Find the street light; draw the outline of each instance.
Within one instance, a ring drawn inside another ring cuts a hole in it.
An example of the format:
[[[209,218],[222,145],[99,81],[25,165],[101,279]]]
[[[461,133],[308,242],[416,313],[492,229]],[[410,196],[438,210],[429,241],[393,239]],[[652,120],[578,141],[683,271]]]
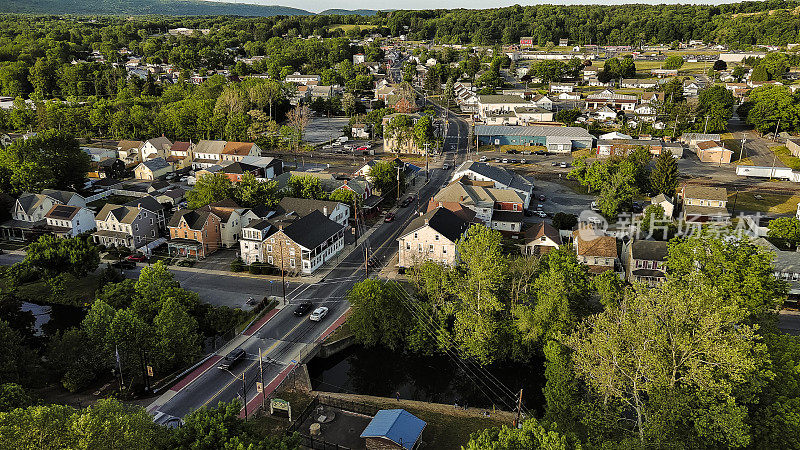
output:
[[[244,419],[246,422],[248,413],[247,408],[246,384],[246,377],[245,375],[246,371],[243,371],[241,375],[242,383],[242,392],[244,407],[244,411],[245,415]],[[228,373],[238,381],[239,377],[226,368],[222,367],[218,367]]]

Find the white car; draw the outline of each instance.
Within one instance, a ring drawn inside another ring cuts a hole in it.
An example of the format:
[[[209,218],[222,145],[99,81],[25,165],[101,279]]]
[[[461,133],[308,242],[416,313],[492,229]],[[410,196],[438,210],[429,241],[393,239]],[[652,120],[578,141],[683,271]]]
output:
[[[487,161],[487,157],[485,156],[481,156],[480,158],[480,162],[484,162]]]
[[[444,170],[448,170],[449,168],[449,164],[445,163],[444,165],[443,163],[442,169]]]
[[[318,307],[313,311],[309,317],[309,320],[318,322],[322,320],[327,314],[329,309],[326,307]]]

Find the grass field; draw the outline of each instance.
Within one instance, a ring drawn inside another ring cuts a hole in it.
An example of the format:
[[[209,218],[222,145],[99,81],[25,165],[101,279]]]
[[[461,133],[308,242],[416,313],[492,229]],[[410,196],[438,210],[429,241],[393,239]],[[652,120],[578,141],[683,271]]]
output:
[[[736,211],[755,211],[778,214],[787,214],[794,213],[800,200],[800,195],[765,193],[754,192],[733,192],[729,194],[728,201],[729,208],[733,207],[735,201]]]
[[[92,303],[99,284],[98,276],[92,275],[82,278],[76,278],[68,274],[66,276],[66,292],[60,297],[56,299],[51,298],[51,292],[50,288],[46,282],[42,280],[30,283],[23,284],[18,287],[17,296],[23,301],[27,301],[35,303],[40,303],[44,301],[72,306],[87,306]],[[4,284],[5,280],[0,280],[0,285]],[[2,290],[5,290],[5,286],[2,286]]]
[[[369,29],[373,29],[377,27],[377,25],[371,24],[356,25],[354,24],[336,24],[328,26],[329,30],[341,29],[346,32],[353,28],[358,27],[362,30]]]
[[[788,167],[789,167],[793,170],[800,170],[800,158],[795,157],[791,155],[790,151],[784,146],[778,146],[770,148],[776,155],[779,160]]]
[[[679,75],[685,75],[692,72],[702,72],[704,68],[708,68],[712,66],[714,62],[703,62],[700,61],[696,62],[685,62],[679,70]],[[651,70],[661,68],[663,61],[636,61],[635,64],[638,72],[645,72],[649,74]]]

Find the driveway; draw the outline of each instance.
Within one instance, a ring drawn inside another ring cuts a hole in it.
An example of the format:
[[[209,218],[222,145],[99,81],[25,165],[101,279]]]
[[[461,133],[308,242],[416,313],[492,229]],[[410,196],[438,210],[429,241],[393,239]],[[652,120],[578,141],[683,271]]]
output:
[[[240,247],[236,246],[231,248],[226,248],[218,250],[205,258],[197,261],[193,267],[201,269],[229,271],[231,263],[238,257]]]

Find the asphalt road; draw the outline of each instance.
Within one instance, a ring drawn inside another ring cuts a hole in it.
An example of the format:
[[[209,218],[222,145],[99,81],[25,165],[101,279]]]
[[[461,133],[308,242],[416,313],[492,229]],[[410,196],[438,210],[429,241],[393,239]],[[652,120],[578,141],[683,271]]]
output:
[[[382,265],[391,260],[397,249],[396,239],[402,231],[426,204],[429,199],[452,171],[452,164],[450,170],[432,169],[430,182],[420,189],[416,202],[412,206],[397,209],[395,221],[381,224],[367,239],[359,239],[357,250],[341,260],[320,283],[296,286],[288,295],[289,305],[282,309],[260,329],[238,346],[247,352],[247,360],[235,366],[231,373],[212,367],[153,411],[181,417],[198,408],[241,397],[244,389],[248,401],[253,401],[258,395],[254,384],[261,379],[258,359],[259,349],[271,362],[263,367],[263,378],[266,386],[285,369],[296,361],[307,347],[317,341],[325,331],[345,313],[349,307],[345,297],[352,286],[367,276],[364,269],[365,257],[364,248],[369,249],[369,259],[376,263],[369,275],[377,273]],[[456,162],[465,152],[469,126],[462,120],[453,117],[449,122],[447,137],[445,141],[446,161]],[[320,323],[311,322],[307,316],[298,318],[293,315],[294,305],[307,300],[311,301],[315,307],[325,305],[330,311]],[[450,152],[452,143],[456,145],[458,151]],[[242,373],[246,382],[243,390]]]

